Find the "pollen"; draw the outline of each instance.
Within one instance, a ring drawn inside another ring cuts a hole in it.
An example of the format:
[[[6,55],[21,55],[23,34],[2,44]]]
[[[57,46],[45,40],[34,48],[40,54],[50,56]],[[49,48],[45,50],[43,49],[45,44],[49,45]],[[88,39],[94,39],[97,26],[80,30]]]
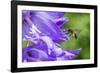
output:
[[[38,29],[38,28],[33,25],[31,29],[32,32],[36,32],[41,33]]]
[[[32,32],[36,32],[36,31],[33,27],[31,30]]]

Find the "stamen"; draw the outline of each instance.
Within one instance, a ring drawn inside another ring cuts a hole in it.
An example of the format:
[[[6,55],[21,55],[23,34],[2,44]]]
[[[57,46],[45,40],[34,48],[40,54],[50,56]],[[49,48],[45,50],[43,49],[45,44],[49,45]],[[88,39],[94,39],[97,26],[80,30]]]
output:
[[[39,28],[35,27],[35,24],[32,24],[31,32],[32,30],[32,32],[36,32],[41,33],[38,29]]]

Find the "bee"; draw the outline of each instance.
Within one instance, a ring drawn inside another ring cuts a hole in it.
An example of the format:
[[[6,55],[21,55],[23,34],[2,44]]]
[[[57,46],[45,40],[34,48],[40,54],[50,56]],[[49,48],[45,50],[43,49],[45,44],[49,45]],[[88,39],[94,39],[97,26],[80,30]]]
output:
[[[77,39],[78,37],[79,32],[80,33],[79,29],[70,29],[72,28],[68,29],[68,35],[73,38]]]

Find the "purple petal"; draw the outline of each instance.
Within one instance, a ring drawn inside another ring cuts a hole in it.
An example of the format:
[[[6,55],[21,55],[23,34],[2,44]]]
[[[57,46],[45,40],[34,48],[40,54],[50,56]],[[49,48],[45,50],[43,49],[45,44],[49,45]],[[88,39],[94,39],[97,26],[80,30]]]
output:
[[[29,47],[23,48],[23,63],[24,61],[29,61],[30,62],[30,61],[42,61],[42,60],[45,60],[48,59],[48,56],[47,53],[39,48],[39,45],[38,46],[37,45],[34,45],[34,46],[28,46]],[[42,47],[42,46],[41,46]],[[39,48],[39,49],[38,48]]]
[[[65,53],[65,57],[64,55],[65,60],[70,60],[74,58],[78,55],[81,50],[81,48],[80,48],[76,50],[66,50],[64,51]]]
[[[41,36],[40,39],[46,43],[44,44],[46,44],[48,49],[46,50],[48,50],[48,54],[52,53],[51,52],[51,49],[53,49],[54,44],[52,39],[50,37],[46,36]]]
[[[81,50],[81,48],[80,48],[76,50],[65,50],[67,51],[74,54],[79,54],[79,53]]]
[[[64,16],[64,12],[46,12],[55,19],[60,18]]]
[[[32,15],[32,20],[34,24],[35,24],[38,29],[44,33],[48,34],[48,35],[53,33],[57,34],[57,30],[59,30],[59,29],[55,24],[55,23],[51,17],[50,19],[50,16],[45,12],[36,12],[36,13]]]
[[[26,17],[30,16],[30,11],[28,10],[22,10],[22,19],[23,21]]]
[[[60,27],[64,25],[64,24],[68,22],[69,21],[65,19],[67,18],[58,18],[60,19],[56,19],[56,24]]]
[[[54,42],[54,49],[51,50],[57,55],[55,56],[57,56],[61,55],[63,52],[63,51],[62,47],[58,44],[57,43],[55,44]]]
[[[68,22],[68,18],[67,20],[64,16],[64,12],[47,12],[49,16],[50,15],[55,21],[57,26],[58,25],[60,27],[63,25]]]
[[[63,35],[60,33],[64,33],[60,31],[62,30],[57,26],[56,22],[57,24],[57,21],[60,26],[60,22],[61,21],[61,23],[66,23],[65,22],[65,19],[63,20],[64,22],[62,22],[61,20],[59,21],[56,20],[55,22],[54,20],[50,15],[49,16],[47,12],[33,12],[32,18],[31,16],[32,21],[41,32],[49,36],[55,41],[60,41],[62,39]],[[54,36],[54,34],[55,34],[55,35]],[[56,38],[57,37],[59,38]]]

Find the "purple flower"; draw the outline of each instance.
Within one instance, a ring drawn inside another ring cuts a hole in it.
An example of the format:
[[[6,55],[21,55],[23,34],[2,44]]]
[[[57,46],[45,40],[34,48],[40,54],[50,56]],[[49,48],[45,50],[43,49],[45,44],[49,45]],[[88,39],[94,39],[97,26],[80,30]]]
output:
[[[23,25],[23,39],[27,39],[26,34],[27,36],[30,35],[31,30],[33,32],[35,30],[38,34],[50,36],[48,37],[52,38],[52,40],[56,42],[63,41],[67,40],[68,38],[68,37],[64,32],[61,28],[60,30],[60,28],[63,24],[67,22],[67,20],[63,17],[61,17],[65,14],[63,12],[59,13],[61,12],[43,12],[29,11],[23,11],[22,16],[23,14],[22,19],[23,17],[23,23],[22,21]],[[33,33],[35,34],[34,36],[37,34]],[[33,37],[30,38],[33,39]]]
[[[22,38],[24,43],[25,41],[29,42],[31,42],[35,43],[31,46],[28,46],[24,48],[23,47],[22,55],[23,57],[22,58],[23,62],[27,62],[40,61],[49,61],[64,60],[68,60],[72,59],[77,56],[77,55],[80,51],[80,49],[74,50],[63,50],[63,49],[58,43],[65,41],[67,41],[69,37],[68,36],[66,33],[68,33],[67,29],[65,30],[66,29],[61,29],[61,28],[64,24],[68,22],[68,20],[64,17],[64,13],[62,12],[45,12],[25,10],[23,10],[22,13],[22,28],[23,26],[22,35],[23,33]]]
[[[64,50],[61,48],[62,47],[55,44],[55,48],[53,49],[52,50],[50,54],[48,54],[47,48],[49,48],[45,45],[47,44],[37,44],[23,48],[23,56],[22,61],[24,62],[28,62],[41,61],[50,61],[63,60],[70,60],[76,57],[78,53],[79,53],[81,49],[73,50]]]

